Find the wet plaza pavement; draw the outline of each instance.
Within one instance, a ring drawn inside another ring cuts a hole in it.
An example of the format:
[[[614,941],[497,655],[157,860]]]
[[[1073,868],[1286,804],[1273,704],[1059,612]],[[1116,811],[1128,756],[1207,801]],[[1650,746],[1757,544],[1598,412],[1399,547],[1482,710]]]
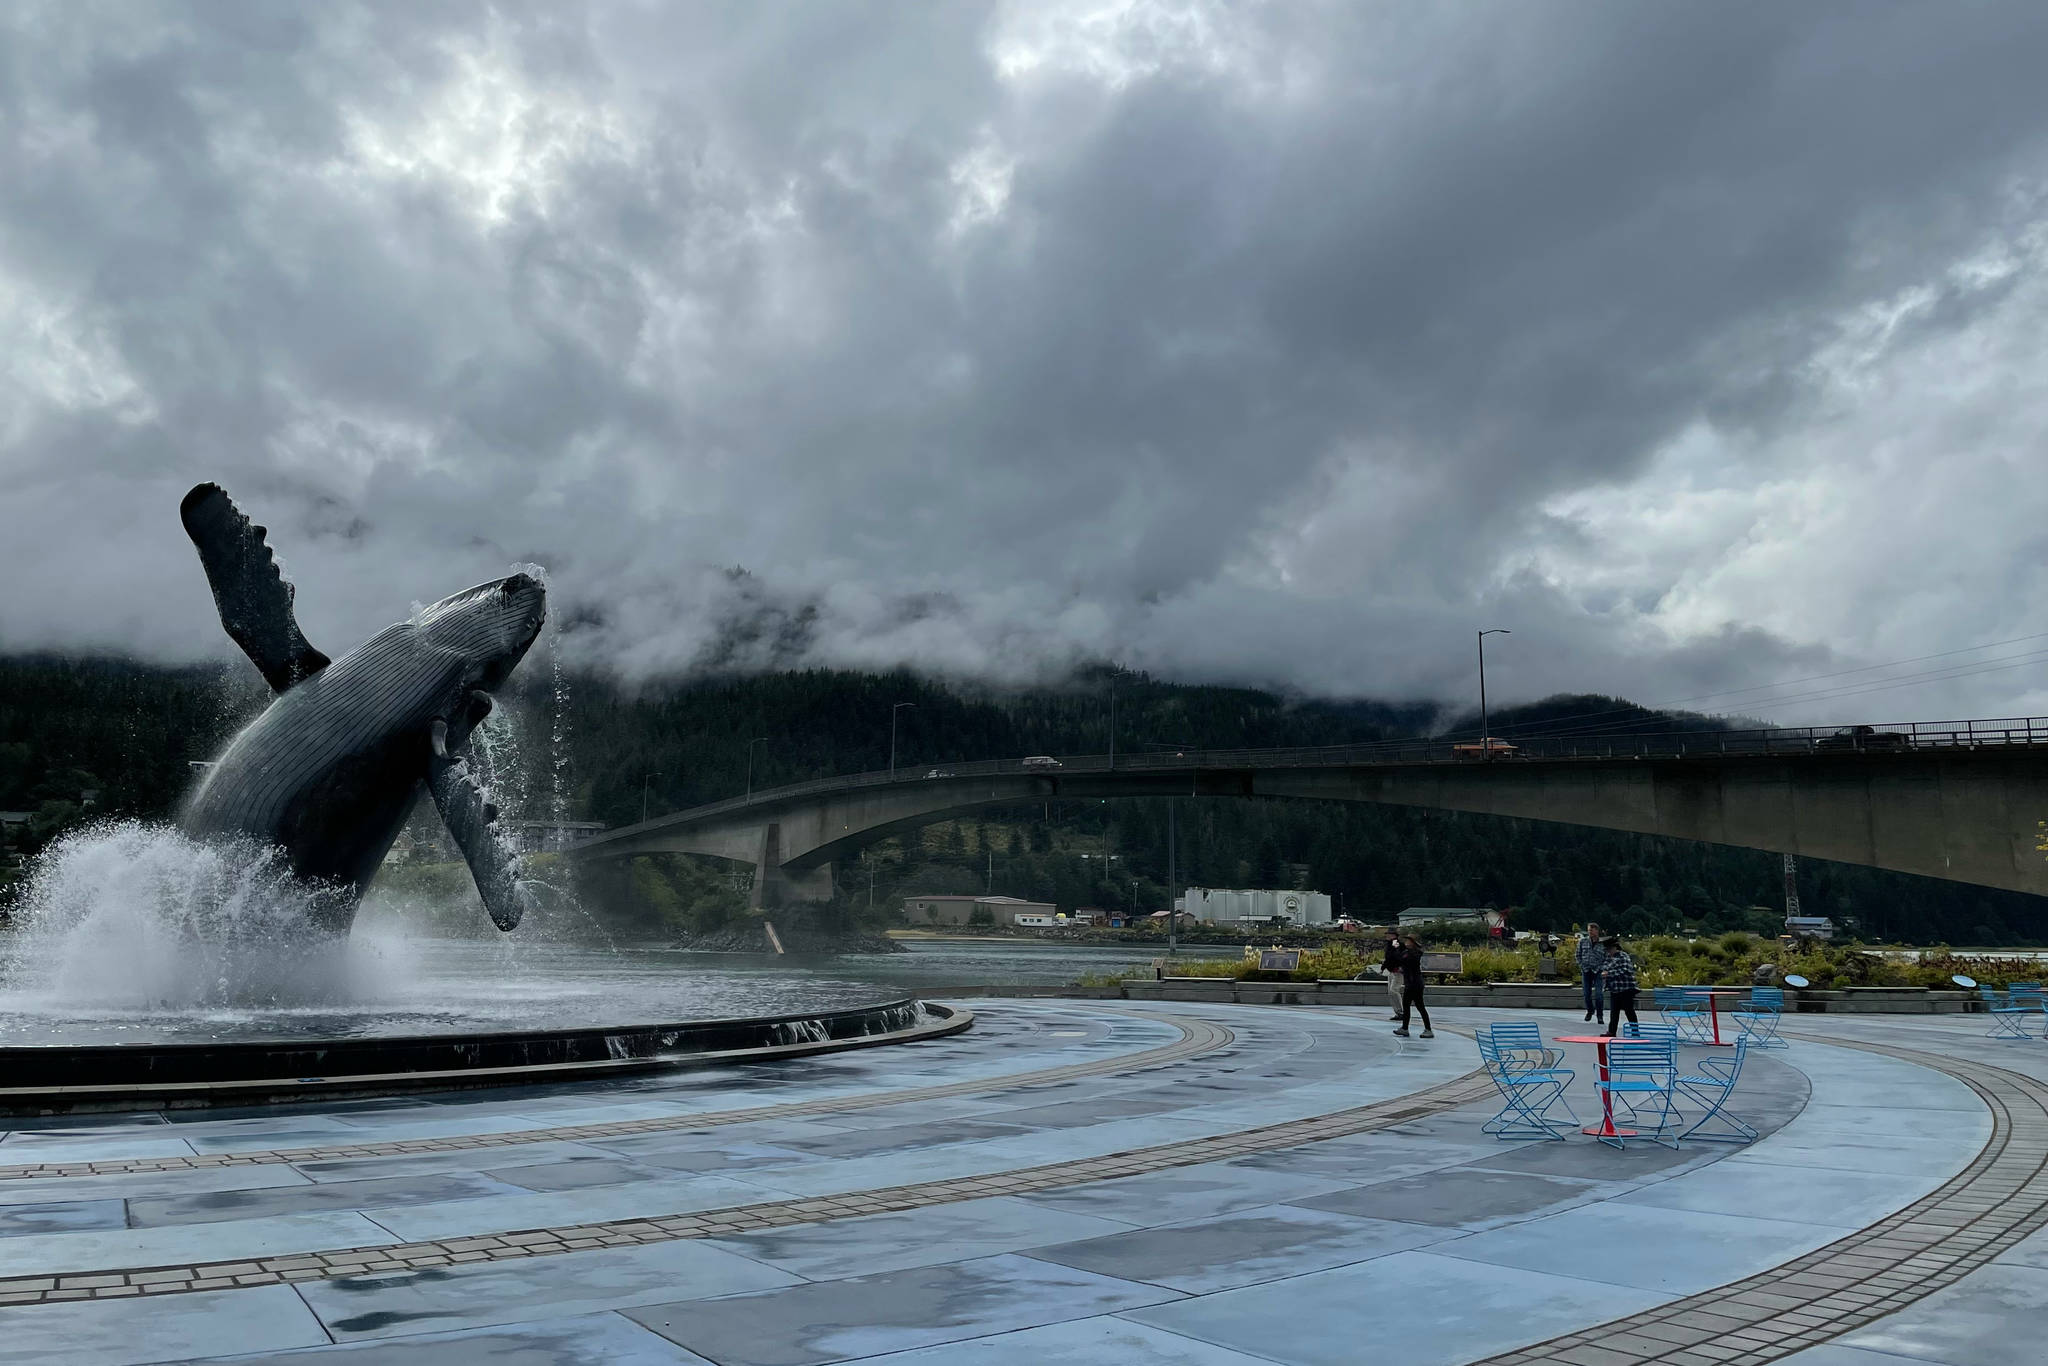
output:
[[[1444,1009],[1435,1041],[1393,1039],[1380,1011],[1064,1001],[974,1000],[975,1029],[949,1040],[626,1082],[357,1101],[313,1107],[16,1121],[0,1148],[0,1362],[671,1363],[777,1366],[847,1361],[1209,1363],[1568,1361],[1578,1366],[1790,1360],[1809,1366],[2016,1363],[2048,1327],[2048,1241],[2011,1213],[2044,1197],[2048,1044],[1995,1044],[1974,1017],[1799,1017],[1791,1048],[1752,1057],[1731,1107],[1764,1132],[1750,1145],[1497,1142],[1479,1130],[1494,1108],[1468,1031],[1494,1014]],[[1594,1115],[1591,1050],[1572,1047],[1573,1106]],[[1548,1035],[1577,1032],[1558,1015],[1538,1018]]]

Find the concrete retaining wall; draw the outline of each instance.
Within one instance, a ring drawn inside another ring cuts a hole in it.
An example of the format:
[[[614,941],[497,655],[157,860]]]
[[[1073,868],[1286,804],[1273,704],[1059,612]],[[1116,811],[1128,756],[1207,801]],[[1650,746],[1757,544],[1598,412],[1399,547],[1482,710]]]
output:
[[[1109,987],[1018,986],[951,986],[920,989],[928,997],[991,997],[1204,1002],[1232,1004],[1386,1007],[1387,995],[1384,980],[1298,982],[1242,981],[1227,978],[1169,977],[1154,981],[1136,980]],[[1968,1013],[1979,1009],[1976,998],[1963,992],[1910,988],[1853,988],[1839,991],[1797,990],[1785,990],[1787,1009],[1801,1013],[1875,1013],[1942,1014]],[[1432,984],[1425,998],[1430,1005],[1483,1007],[1496,1009],[1581,1011],[1583,998],[1577,983]],[[1650,1011],[1648,991],[1644,993],[1642,1008]]]

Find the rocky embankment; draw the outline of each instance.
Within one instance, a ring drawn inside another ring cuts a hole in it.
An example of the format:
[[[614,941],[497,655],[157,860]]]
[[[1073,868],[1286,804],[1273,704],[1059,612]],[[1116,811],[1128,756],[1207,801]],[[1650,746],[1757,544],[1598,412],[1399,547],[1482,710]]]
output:
[[[880,933],[817,926],[802,919],[785,919],[755,917],[676,942],[676,948],[699,952],[773,954],[777,951],[766,928],[772,924],[783,953],[794,955],[822,955],[907,952],[904,947]]]

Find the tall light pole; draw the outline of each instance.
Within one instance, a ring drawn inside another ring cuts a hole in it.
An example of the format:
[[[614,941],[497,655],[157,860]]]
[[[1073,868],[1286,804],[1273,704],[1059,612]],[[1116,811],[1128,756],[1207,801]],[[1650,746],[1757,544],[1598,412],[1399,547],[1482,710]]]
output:
[[[892,781],[895,775],[897,752],[897,727],[898,715],[903,708],[915,708],[916,704],[911,702],[899,702],[892,705],[891,716],[891,730],[889,771]]]
[[[768,737],[757,737],[749,740],[748,745],[747,782],[746,791],[747,799],[751,798],[754,757],[754,746],[766,743]]]
[[[1114,771],[1116,755],[1116,724],[1115,720],[1116,700],[1116,675],[1113,669],[1109,681],[1109,729],[1108,764],[1110,769]]]
[[[1484,637],[1490,634],[1507,634],[1512,632],[1506,628],[1489,628],[1477,632],[1478,642],[1480,694],[1482,716],[1481,757],[1490,760],[1493,756],[1486,692],[1484,664]]]
[[[651,774],[643,776],[643,799],[641,820],[644,825],[648,817],[648,786],[651,781]]]
[[[1168,798],[1167,866],[1168,878],[1167,882],[1169,931],[1169,954],[1177,954],[1177,912],[1174,906],[1174,892],[1176,881],[1175,845],[1177,800],[1173,798]]]

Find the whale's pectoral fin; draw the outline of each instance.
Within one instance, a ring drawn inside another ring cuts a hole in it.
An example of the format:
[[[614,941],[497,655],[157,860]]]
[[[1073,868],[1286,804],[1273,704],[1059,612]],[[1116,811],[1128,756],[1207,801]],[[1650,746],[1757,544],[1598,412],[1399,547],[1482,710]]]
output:
[[[263,527],[254,526],[219,485],[201,483],[187,494],[180,505],[181,520],[198,551],[226,631],[257,666],[274,691],[281,692],[326,667],[330,659],[308,643],[298,627],[293,610],[294,588],[280,574]]]
[[[519,861],[500,844],[492,822],[496,814],[461,761],[436,753],[429,761],[427,785],[445,825],[463,853],[488,913],[499,929],[508,931],[518,926],[526,905],[526,892],[518,880]]]

